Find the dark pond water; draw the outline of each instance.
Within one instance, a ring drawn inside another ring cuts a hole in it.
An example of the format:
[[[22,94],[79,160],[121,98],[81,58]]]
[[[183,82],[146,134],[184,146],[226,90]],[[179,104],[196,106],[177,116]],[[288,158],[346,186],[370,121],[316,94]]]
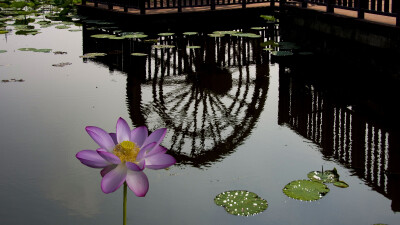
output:
[[[174,35],[160,38],[157,34],[168,30],[148,30],[149,39],[158,39],[158,44],[175,46],[171,48],[157,49],[143,39],[98,39],[91,35],[144,31],[133,28],[125,30],[116,24],[98,24],[87,20],[82,26],[70,25],[70,29],[81,29],[76,32],[50,27],[41,29],[41,33],[33,36],[16,35],[12,32],[1,36],[0,49],[8,51],[0,54],[0,93],[0,139],[2,144],[0,162],[0,224],[122,224],[122,189],[110,194],[101,192],[99,171],[84,166],[74,156],[79,150],[98,148],[84,130],[85,126],[94,125],[111,132],[115,130],[115,123],[119,117],[125,118],[131,126],[147,125],[151,131],[161,127],[168,127],[168,132],[163,144],[179,162],[168,170],[146,170],[150,183],[150,190],[145,198],[138,198],[128,191],[128,224],[399,224],[399,130],[389,106],[396,86],[376,80],[386,74],[375,73],[360,81],[356,72],[361,63],[348,60],[330,68],[324,63],[330,60],[337,40],[309,43],[291,33],[292,29],[284,24],[263,24],[263,30],[249,29],[260,24],[234,28],[238,31],[257,33],[261,38],[249,38],[226,35],[222,37],[208,37],[214,30],[185,30],[200,32],[196,35],[183,35],[183,31],[170,30]],[[328,183],[331,192],[318,201],[300,201],[287,197],[281,190],[291,181],[305,179],[310,171],[320,170],[322,166],[328,170],[335,168],[349,187],[340,188]],[[232,216],[214,202],[215,195],[228,190],[248,190],[267,200],[269,205],[266,211],[250,217]],[[282,43],[273,50],[289,49],[295,55],[276,57],[259,45],[270,40]],[[20,48],[53,49],[50,53],[19,51]],[[79,56],[95,52],[108,54],[100,57],[86,59]],[[134,52],[146,53],[148,56],[130,56]],[[346,52],[355,52],[358,47],[351,47]],[[64,67],[52,66],[60,63],[66,63]],[[57,50],[67,54],[54,54]],[[187,45],[201,47],[191,49]]]

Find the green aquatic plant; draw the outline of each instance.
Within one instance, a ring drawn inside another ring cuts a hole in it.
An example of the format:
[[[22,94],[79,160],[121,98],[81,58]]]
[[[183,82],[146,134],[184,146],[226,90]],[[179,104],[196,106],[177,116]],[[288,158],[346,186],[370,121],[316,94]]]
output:
[[[112,37],[115,37],[115,35],[107,34],[97,34],[89,36],[93,38],[98,38],[103,39],[104,37],[104,39]]]
[[[279,43],[278,43],[273,40],[268,40],[268,41],[260,43],[260,46],[263,47],[267,47],[269,46],[274,47],[278,47],[279,45]]]
[[[225,35],[226,34],[216,33],[211,33],[213,34],[208,34],[209,37],[215,37],[213,38],[218,37],[224,37]]]
[[[172,36],[176,33],[171,33],[165,32],[167,33],[160,33],[157,35],[162,36]]]
[[[184,32],[183,35],[192,36],[192,35],[196,35],[199,33],[197,32]]]
[[[37,52],[48,53],[52,51],[52,49],[44,49],[28,48],[20,48],[17,50],[22,51],[28,51]]]
[[[201,48],[201,46],[186,46],[187,49],[197,49]]]
[[[143,53],[131,53],[132,56],[146,56],[149,54]]]
[[[53,64],[52,65],[52,66],[57,67],[63,67],[68,65],[72,65],[72,63],[68,62],[61,62],[63,63]]]
[[[337,187],[344,188],[350,187],[349,186],[346,182],[342,181],[336,181],[338,182],[334,182],[333,185]]]
[[[57,29],[68,29],[71,27],[67,25],[58,25],[54,27]]]
[[[251,29],[256,30],[263,30],[266,28],[264,27],[251,27]]]
[[[128,34],[121,36],[124,38],[136,38],[140,39],[142,38],[146,38],[149,36],[144,34],[138,33],[140,34],[136,33],[138,34]]]
[[[8,51],[6,50],[0,50],[0,53],[4,53]]]
[[[7,30],[0,30],[0,34],[5,34],[10,32]]]
[[[266,200],[263,199],[256,194],[245,190],[234,190],[228,191],[218,194],[214,199],[216,205],[224,207],[227,212],[233,215],[247,216],[254,215],[258,214],[264,211],[268,208],[268,204]]]
[[[268,22],[272,22],[270,23],[276,22],[276,18],[274,16],[270,15],[261,15],[259,16]]]
[[[318,182],[307,180],[295,180],[286,185],[283,189],[283,193],[289,197],[295,199],[305,201],[315,201],[320,199],[327,194],[330,190],[326,185],[320,182]]]
[[[336,168],[335,168],[332,170],[326,170],[324,171],[322,167],[322,171],[313,171],[308,173],[307,176],[310,180],[325,183],[334,183],[339,181],[339,175],[337,172]]]
[[[78,57],[82,58],[93,58],[101,56],[105,56],[108,54],[104,53],[87,53],[81,56]]]

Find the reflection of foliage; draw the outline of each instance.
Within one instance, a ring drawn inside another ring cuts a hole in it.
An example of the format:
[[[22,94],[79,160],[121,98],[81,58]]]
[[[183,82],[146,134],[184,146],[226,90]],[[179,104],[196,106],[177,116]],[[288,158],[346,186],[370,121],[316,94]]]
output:
[[[259,214],[267,209],[268,205],[267,201],[258,196],[257,194],[243,190],[239,190],[237,191],[227,191],[220,194],[215,197],[214,202],[218,205],[224,207],[227,212],[233,215],[247,216]]]
[[[329,189],[325,184],[308,180],[297,180],[291,182],[284,187],[283,191],[288,197],[304,201],[313,201],[318,200],[328,193],[330,191]]]

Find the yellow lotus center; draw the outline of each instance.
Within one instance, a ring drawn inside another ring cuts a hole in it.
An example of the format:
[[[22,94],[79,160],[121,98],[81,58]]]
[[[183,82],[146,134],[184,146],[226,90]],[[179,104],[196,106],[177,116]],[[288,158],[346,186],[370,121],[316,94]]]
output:
[[[140,150],[140,148],[134,143],[130,141],[123,141],[123,142],[116,145],[113,151],[113,155],[114,153],[121,161],[122,162],[133,162],[133,164],[136,160],[136,158]]]

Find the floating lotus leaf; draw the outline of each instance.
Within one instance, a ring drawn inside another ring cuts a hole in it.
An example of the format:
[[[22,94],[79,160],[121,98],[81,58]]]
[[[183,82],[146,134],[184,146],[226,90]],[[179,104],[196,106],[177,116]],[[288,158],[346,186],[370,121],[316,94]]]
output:
[[[78,29],[71,29],[67,31],[74,32],[80,32],[82,30]]]
[[[35,49],[31,51],[36,52],[48,53],[52,51],[52,49]]]
[[[73,64],[69,62],[61,62],[63,63],[54,64],[51,66],[58,67],[62,67]]]
[[[130,34],[128,35],[124,35],[121,37],[126,38],[140,38],[138,39],[143,38],[149,37],[147,36],[149,35],[141,34]]]
[[[47,20],[44,20],[36,22],[37,24],[42,25],[46,25],[51,24],[51,21]]]
[[[232,36],[243,37],[255,38],[259,38],[262,36],[257,34],[251,33],[234,33],[236,34],[232,34]]]
[[[266,28],[264,27],[251,27],[251,29],[256,30],[263,30]]]
[[[275,22],[276,20],[277,19],[273,16],[269,15],[261,15],[259,16],[267,21]]]
[[[199,33],[197,32],[184,32],[183,35],[189,35],[187,36],[196,35]]]
[[[208,34],[208,36],[213,37],[224,37],[225,35],[226,34],[215,33],[211,33],[213,34]]]
[[[171,48],[175,48],[175,46],[173,45],[153,45],[154,48],[158,49]]]
[[[144,42],[149,43],[157,43],[158,41],[158,39],[147,39],[145,40],[144,41]]]
[[[186,46],[186,48],[191,49],[198,49],[202,47],[200,46]]]
[[[59,25],[54,27],[57,29],[69,29],[70,27],[71,26],[63,25]]]
[[[344,188],[350,187],[349,186],[349,185],[343,181],[336,181],[338,182],[334,182],[333,185],[337,187]]]
[[[147,56],[147,54],[145,53],[131,53],[132,56]]]
[[[325,183],[333,183],[339,181],[339,175],[337,172],[336,168],[332,169],[334,170],[318,171],[313,171],[308,173],[307,176],[310,180]]]
[[[223,34],[224,35],[229,34],[230,35],[238,33],[237,31],[215,31],[212,33],[217,34]]]
[[[24,51],[32,51],[36,49],[37,48],[20,48],[17,50]]]
[[[289,51],[272,51],[271,54],[275,56],[289,56],[293,55],[293,53]]]
[[[76,23],[68,21],[63,21],[62,24],[67,25],[73,25]]]
[[[3,83],[12,82],[22,82],[26,81],[22,79],[18,79],[12,78],[14,79],[2,80]]]
[[[274,47],[278,47],[279,45],[278,43],[272,40],[268,40],[270,41],[263,42],[259,45],[262,47],[267,47],[269,46]]]
[[[117,37],[115,35],[107,34],[94,34],[96,35],[92,35],[89,37],[96,38],[103,38],[101,39],[105,38],[104,39],[113,37]]]
[[[5,34],[10,32],[7,30],[0,30],[0,34]]]
[[[330,191],[328,187],[324,184],[320,182],[318,182],[307,180],[295,180],[297,181],[293,181],[286,185],[283,189],[283,193],[289,197],[295,199],[305,201],[313,201],[318,200],[328,193]]]
[[[160,33],[157,35],[162,36],[172,36],[176,33]]]
[[[22,29],[15,32],[16,35],[35,35],[39,33],[40,33],[38,29],[30,29],[24,30]]]
[[[271,48],[265,48],[262,50],[267,51],[273,51],[275,49]]]
[[[94,58],[100,56],[105,56],[108,54],[104,53],[87,53],[79,57],[82,58]]]
[[[67,54],[67,52],[61,51],[55,51],[53,52],[56,56],[57,55]]]
[[[247,216],[259,214],[267,209],[268,205],[267,201],[258,196],[257,194],[243,190],[235,190],[231,191],[227,191],[217,195],[214,200],[215,204],[224,207],[227,212],[233,215]]]
[[[8,51],[6,50],[0,50],[0,53],[4,53]]]
[[[108,39],[114,40],[118,40],[125,39],[124,37],[112,36],[111,35]]]

